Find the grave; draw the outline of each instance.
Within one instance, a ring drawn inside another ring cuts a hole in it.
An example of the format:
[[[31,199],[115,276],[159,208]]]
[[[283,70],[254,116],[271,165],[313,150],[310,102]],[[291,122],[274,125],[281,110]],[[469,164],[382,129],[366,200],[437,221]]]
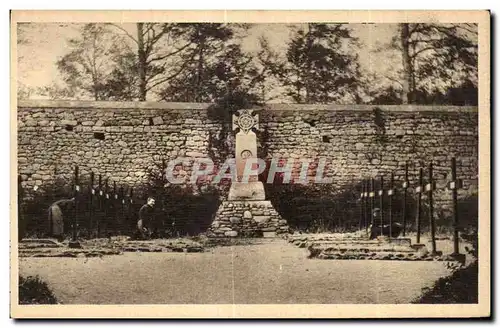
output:
[[[237,115],[233,115],[233,131],[237,131],[235,138],[235,153],[236,177],[232,181],[227,201],[222,202],[209,229],[209,233],[218,237],[222,236],[231,237],[243,236],[248,237],[271,237],[288,232],[289,228],[286,220],[282,219],[269,200],[266,200],[264,187],[262,182],[258,180],[258,175],[245,176],[244,171],[248,162],[256,164],[257,156],[257,136],[253,130],[259,128],[259,116],[250,110],[239,110]]]

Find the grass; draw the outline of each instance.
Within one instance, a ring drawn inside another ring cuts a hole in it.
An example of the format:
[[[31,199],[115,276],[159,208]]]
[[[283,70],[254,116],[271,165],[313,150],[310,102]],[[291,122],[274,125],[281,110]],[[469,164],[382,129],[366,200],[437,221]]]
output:
[[[57,304],[59,303],[46,283],[37,276],[29,276],[26,278],[19,276],[19,304],[23,305],[30,304]]]

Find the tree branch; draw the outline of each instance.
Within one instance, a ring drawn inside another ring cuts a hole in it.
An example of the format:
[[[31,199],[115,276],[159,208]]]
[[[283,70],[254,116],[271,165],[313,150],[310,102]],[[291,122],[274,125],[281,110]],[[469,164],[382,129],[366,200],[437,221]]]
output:
[[[167,58],[175,55],[179,53],[191,45],[193,43],[188,43],[182,47],[172,52],[166,54],[162,56],[157,56],[159,57],[152,58],[147,61],[147,64],[149,64],[155,61],[163,60]]]
[[[398,79],[390,77],[391,76],[384,75],[384,77],[385,77],[389,80],[394,82],[398,84],[402,87],[403,87],[403,85]]]
[[[138,42],[136,38],[134,37],[127,31],[123,28],[113,23],[108,23],[108,24],[117,28],[122,31],[132,40],[137,44],[138,44]]]
[[[436,47],[430,46],[432,47],[426,47],[414,52],[412,55],[409,56],[412,58],[416,58],[417,56],[418,55],[423,52],[430,50],[436,50]]]
[[[181,66],[179,70],[171,75],[153,82],[154,81],[149,81],[148,83],[149,85],[147,89],[148,91],[155,87],[172,79],[179,75],[192,61],[197,53],[194,52],[190,59],[184,62]]]

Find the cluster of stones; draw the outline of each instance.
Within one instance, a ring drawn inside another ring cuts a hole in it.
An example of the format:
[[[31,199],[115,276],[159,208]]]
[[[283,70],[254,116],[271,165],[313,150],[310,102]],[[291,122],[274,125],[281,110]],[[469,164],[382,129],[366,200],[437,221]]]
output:
[[[272,237],[290,232],[286,220],[282,219],[272,205],[270,201],[223,201],[216,214],[214,221],[211,226],[207,235],[215,237]]]

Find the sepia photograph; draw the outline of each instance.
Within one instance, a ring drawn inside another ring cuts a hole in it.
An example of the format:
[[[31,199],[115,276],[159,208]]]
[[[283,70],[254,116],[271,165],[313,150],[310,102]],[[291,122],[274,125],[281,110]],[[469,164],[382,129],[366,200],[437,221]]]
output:
[[[315,318],[486,317],[490,315],[490,15],[488,11],[309,12],[305,11],[122,12],[116,11],[11,11],[11,145],[11,318],[67,318],[76,317],[253,318],[306,317]]]

